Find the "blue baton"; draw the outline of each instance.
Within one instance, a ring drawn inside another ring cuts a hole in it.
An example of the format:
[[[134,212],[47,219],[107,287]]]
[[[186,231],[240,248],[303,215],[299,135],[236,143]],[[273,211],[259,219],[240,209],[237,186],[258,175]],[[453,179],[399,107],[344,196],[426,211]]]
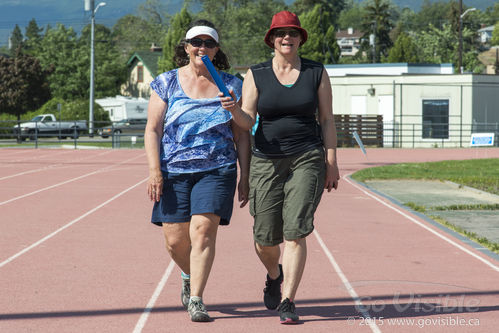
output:
[[[229,92],[225,85],[224,85],[222,80],[218,74],[214,66],[207,55],[203,55],[201,58],[209,72],[216,84],[219,90],[223,93],[225,97],[232,97]]]

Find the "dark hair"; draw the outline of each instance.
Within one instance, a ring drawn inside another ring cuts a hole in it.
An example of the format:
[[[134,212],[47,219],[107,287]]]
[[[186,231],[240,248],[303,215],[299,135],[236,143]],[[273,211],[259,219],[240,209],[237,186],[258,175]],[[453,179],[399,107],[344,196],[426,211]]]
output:
[[[173,60],[179,67],[187,65],[189,62],[189,57],[185,50],[186,39],[182,39],[179,44],[175,48],[175,52]],[[215,55],[212,61],[214,66],[219,70],[226,70],[230,68],[230,65],[227,57],[219,47],[218,51]],[[187,31],[193,27],[198,26],[207,26],[219,31],[215,28],[214,24],[207,20],[201,19],[190,23]]]

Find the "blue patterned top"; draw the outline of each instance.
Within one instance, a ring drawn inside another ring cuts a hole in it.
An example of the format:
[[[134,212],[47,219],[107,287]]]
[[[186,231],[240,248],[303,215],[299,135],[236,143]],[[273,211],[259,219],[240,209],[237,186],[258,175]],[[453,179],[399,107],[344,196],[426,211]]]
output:
[[[179,83],[178,74],[178,68],[158,75],[151,84],[151,87],[168,106],[164,121],[164,132],[160,149],[161,171],[179,173],[187,173],[211,170],[229,164],[236,163],[237,156],[234,145],[230,122],[232,116],[230,112],[222,108],[219,97],[196,99],[189,98],[185,93]],[[234,76],[223,72],[219,72],[223,82],[229,90],[233,90],[238,101],[241,97],[242,89],[242,81]]]

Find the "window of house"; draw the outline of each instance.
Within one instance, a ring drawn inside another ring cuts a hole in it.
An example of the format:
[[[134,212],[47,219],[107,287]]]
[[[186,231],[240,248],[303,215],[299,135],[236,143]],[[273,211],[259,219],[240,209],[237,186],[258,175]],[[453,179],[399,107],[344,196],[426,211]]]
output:
[[[137,82],[139,82],[139,83],[144,81],[144,75],[143,66],[137,66]]]
[[[434,99],[432,100],[423,100],[422,121],[423,128],[422,134],[422,138],[431,139],[449,139],[449,99]]]

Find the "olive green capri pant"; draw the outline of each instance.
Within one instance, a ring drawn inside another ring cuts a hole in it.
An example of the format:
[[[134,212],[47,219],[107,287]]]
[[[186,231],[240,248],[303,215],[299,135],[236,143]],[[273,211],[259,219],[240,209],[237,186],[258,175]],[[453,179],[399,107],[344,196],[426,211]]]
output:
[[[308,236],[314,229],[314,214],[319,203],[324,189],[325,175],[325,162],[324,151],[322,147],[294,156],[275,159],[266,159],[252,156],[250,170],[250,213],[254,218],[253,234],[255,242],[263,246],[273,246],[282,243],[283,239],[294,240]]]

